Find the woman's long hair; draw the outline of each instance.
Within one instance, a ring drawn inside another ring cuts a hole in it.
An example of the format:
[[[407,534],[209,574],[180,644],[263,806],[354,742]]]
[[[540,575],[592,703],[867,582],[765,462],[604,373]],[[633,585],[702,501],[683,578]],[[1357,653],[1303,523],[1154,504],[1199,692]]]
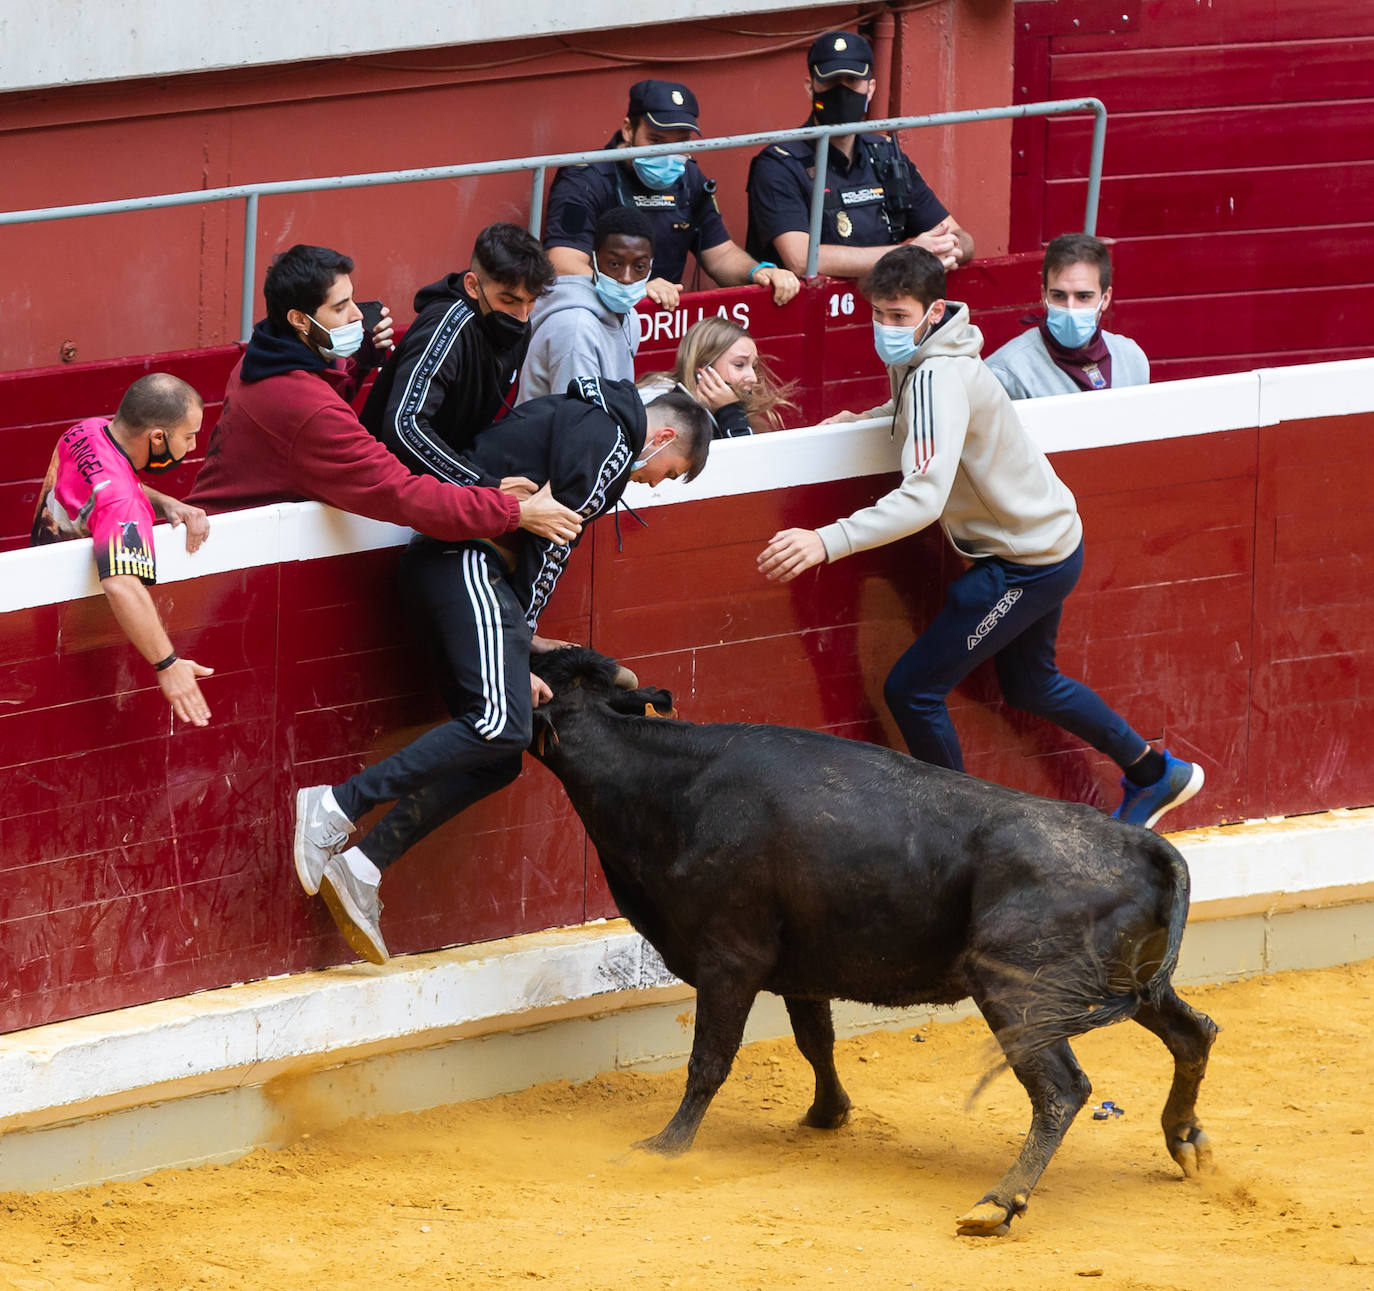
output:
[[[740,339],[749,337],[748,331],[738,323],[723,317],[709,316],[699,320],[686,331],[678,347],[675,366],[671,373],[650,373],[639,379],[638,385],[643,386],[677,382],[693,396],[697,397],[695,373],[712,364]],[[755,433],[783,429],[782,409],[796,410],[798,406],[792,397],[796,388],[796,382],[780,382],[760,353],[755,362],[757,384],[750,391],[737,391]]]

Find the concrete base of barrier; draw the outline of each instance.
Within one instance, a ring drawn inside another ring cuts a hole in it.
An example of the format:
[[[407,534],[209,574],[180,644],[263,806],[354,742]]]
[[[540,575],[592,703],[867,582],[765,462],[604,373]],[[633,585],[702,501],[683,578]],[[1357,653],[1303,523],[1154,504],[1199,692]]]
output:
[[[621,920],[400,959],[383,969],[355,966],[250,984],[0,1037],[0,1190],[59,1189],[232,1158],[353,1117],[409,1111],[506,1092],[551,1079],[579,1081],[615,1068],[663,1069],[684,1063],[692,1037],[693,992],[669,974],[653,951]],[[1283,969],[1324,967],[1374,956],[1374,809],[1173,835],[1194,871],[1195,902],[1176,980],[1182,984],[1217,981]],[[839,1035],[965,1017],[969,1009],[882,1009],[845,1003],[834,1006]],[[789,1034],[783,1003],[770,995],[757,1001],[745,1041]],[[1291,874],[1299,861],[1308,885],[1264,889],[1274,875]]]

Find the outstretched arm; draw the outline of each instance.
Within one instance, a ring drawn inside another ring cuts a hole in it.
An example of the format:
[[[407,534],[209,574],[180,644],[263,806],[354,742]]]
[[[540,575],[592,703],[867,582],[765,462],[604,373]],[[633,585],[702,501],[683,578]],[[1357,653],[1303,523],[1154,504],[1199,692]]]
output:
[[[173,662],[157,671],[158,684],[179,719],[197,726],[208,725],[210,711],[198,685],[198,678],[211,675],[214,670],[187,659],[177,658],[149,593],[138,577],[125,574],[107,577],[101,580],[101,587],[116,619],[130,641],[149,664],[156,664],[172,657]]]

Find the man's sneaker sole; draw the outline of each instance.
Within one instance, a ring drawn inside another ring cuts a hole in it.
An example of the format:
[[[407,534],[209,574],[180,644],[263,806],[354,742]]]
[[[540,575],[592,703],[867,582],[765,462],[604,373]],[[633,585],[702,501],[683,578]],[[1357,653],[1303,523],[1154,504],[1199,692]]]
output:
[[[327,872],[322,879],[319,891],[340,932],[354,952],[374,965],[383,965],[389,962],[389,953],[379,934],[375,937],[368,927],[366,917],[352,902],[346,890],[336,886]]]
[[[1204,785],[1205,775],[1201,764],[1193,763],[1190,777],[1187,783],[1180,792],[1151,815],[1145,823],[1145,828],[1152,828],[1166,813],[1188,801],[1198,793]]]

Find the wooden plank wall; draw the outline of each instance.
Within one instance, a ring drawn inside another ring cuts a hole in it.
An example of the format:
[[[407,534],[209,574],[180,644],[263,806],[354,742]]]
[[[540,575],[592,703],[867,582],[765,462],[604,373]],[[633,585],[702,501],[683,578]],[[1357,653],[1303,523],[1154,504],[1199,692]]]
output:
[[[173,730],[166,705],[97,598],[0,615],[0,1031],[347,959],[322,904],[301,894],[289,862],[289,819],[297,786],[340,779],[394,749],[441,716],[394,596],[396,548],[206,576],[155,590],[179,646],[218,668],[207,688],[215,719],[206,730]],[[1374,596],[1363,571],[1374,519],[1360,483],[1369,474],[1374,415],[1368,413],[1058,454],[1054,464],[1079,497],[1088,537],[1085,574],[1065,613],[1060,657],[1146,734],[1206,766],[1206,790],[1169,819],[1178,828],[1374,802],[1374,765],[1365,736],[1374,712]],[[935,533],[854,557],[781,589],[757,577],[753,557],[776,528],[822,523],[868,502],[892,482],[876,476],[647,509],[648,528],[599,522],[577,553],[541,626],[628,659],[646,682],[670,686],[689,720],[771,720],[895,744],[880,693],[884,673],[936,609],[956,562]],[[530,764],[519,782],[432,835],[387,878],[385,932],[397,954],[575,922],[612,912],[594,856],[552,776]],[[1116,769],[1054,728],[1005,707],[986,668],[958,689],[951,704],[971,772],[1034,792],[1114,807]]]
[[[1374,7],[1354,0],[1320,0],[1296,5],[1270,0],[1229,0],[1215,4],[1179,4],[1164,0],[1016,0],[1015,101],[1096,96],[1110,112],[1098,232],[1115,243],[1116,297],[1107,326],[1141,341],[1158,380],[1374,354]],[[1035,251],[1057,234],[1082,228],[1091,119],[1018,122],[1013,135],[1012,251]]]

